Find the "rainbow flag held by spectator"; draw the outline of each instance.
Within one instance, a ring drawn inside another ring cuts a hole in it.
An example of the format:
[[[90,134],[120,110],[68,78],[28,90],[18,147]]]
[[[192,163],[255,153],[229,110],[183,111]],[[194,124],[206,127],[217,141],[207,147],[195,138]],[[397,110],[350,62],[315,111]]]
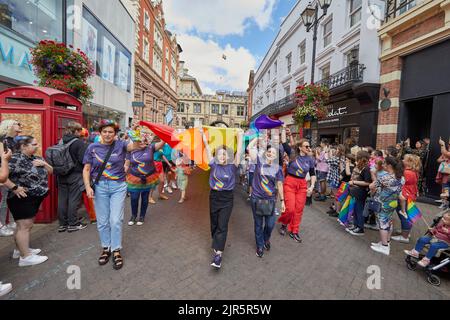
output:
[[[342,224],[347,225],[348,225],[349,222],[352,216],[353,216],[355,204],[355,200],[352,196],[348,195],[343,205],[339,214],[338,219]]]
[[[410,200],[408,200],[407,205],[407,212],[408,220],[413,224],[422,217],[421,211],[419,210],[414,201]]]
[[[349,184],[344,182],[343,182],[338,189],[335,197],[337,202],[338,202],[342,204],[346,199],[349,194]]]

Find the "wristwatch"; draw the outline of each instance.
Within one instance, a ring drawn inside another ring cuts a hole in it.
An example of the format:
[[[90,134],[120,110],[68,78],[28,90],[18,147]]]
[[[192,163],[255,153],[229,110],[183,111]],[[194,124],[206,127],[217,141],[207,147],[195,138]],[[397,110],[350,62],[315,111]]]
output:
[[[14,191],[18,189],[18,186],[16,185],[12,188],[10,189],[13,191]]]

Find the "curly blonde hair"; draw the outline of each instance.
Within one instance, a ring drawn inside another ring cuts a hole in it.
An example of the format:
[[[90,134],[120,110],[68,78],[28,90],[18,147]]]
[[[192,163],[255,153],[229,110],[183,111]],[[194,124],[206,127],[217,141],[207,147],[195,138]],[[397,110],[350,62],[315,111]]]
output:
[[[14,136],[14,132],[12,132],[12,130],[13,126],[18,122],[15,120],[2,120],[0,124],[0,136]]]
[[[404,157],[405,167],[411,170],[419,173],[421,170],[422,165],[421,162],[420,157],[419,157],[416,155],[410,154],[406,154]]]

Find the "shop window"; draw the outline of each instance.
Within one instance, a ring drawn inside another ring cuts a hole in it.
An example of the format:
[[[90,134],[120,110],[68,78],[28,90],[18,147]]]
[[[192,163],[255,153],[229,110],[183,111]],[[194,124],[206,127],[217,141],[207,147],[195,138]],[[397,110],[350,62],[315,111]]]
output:
[[[62,41],[63,19],[63,2],[59,0],[33,1],[17,0],[0,0],[0,25],[9,29],[13,30],[32,41],[37,42],[43,39],[50,39],[58,41]]]
[[[93,14],[85,7],[83,7],[82,32],[82,43],[81,50],[88,56],[95,66],[96,74],[104,80],[112,83],[123,90],[130,92],[131,88],[131,54],[123,44],[117,40]]]

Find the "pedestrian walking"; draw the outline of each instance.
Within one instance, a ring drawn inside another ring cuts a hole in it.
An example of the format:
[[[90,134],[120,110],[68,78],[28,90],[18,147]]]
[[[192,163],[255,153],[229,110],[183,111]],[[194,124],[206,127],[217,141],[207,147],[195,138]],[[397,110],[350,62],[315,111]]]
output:
[[[150,191],[155,189],[159,182],[159,174],[156,170],[154,163],[154,153],[163,147],[164,142],[160,142],[152,145],[153,135],[145,134],[138,131],[129,131],[128,135],[133,142],[138,144],[138,148],[135,150],[127,154],[125,166],[128,170],[126,179],[128,192],[130,193],[132,215],[128,223],[129,227],[135,224],[139,226],[143,225],[148,208]],[[139,201],[141,203],[139,219],[138,217]]]
[[[221,268],[222,256],[225,246],[227,238],[229,221],[233,207],[233,191],[235,187],[237,170],[240,162],[243,144],[243,132],[239,130],[237,142],[237,151],[235,157],[232,150],[225,146],[221,146],[216,149],[213,156],[202,128],[200,128],[210,168],[211,168],[209,182],[211,190],[209,199],[210,201],[210,218],[212,241],[212,248],[215,252],[211,266],[218,269]]]
[[[161,149],[154,152],[154,164],[156,172],[159,174],[158,177],[159,181],[158,186],[159,199],[162,200],[168,200],[169,198],[163,194],[164,192],[165,175],[164,168],[162,160],[163,156],[163,153]],[[156,202],[153,198],[154,189],[152,189],[151,191],[150,189],[149,202],[151,204],[156,204]],[[160,139],[156,137],[154,140],[159,140],[160,143]]]
[[[88,146],[83,161],[84,166],[83,173],[83,178],[87,196],[94,199],[95,210],[97,215],[97,227],[99,234],[101,244],[103,249],[98,261],[100,265],[108,264],[111,254],[113,255],[113,268],[117,270],[122,268],[124,261],[121,254],[122,244],[122,229],[126,196],[127,192],[127,185],[125,181],[125,169],[124,169],[126,153],[134,150],[135,145],[117,139],[117,134],[119,130],[118,124],[110,120],[102,120],[99,125],[101,138],[99,142],[94,143]]]
[[[65,132],[62,138],[62,144],[63,148],[66,148],[69,155],[73,162],[73,167],[69,170],[67,174],[56,174],[58,185],[58,202],[59,224],[58,232],[75,232],[83,229],[87,227],[87,225],[80,222],[77,213],[82,197],[82,194],[85,189],[82,176],[83,168],[83,160],[87,145],[81,140],[82,126],[76,122],[68,122]]]
[[[10,191],[7,202],[10,210],[17,224],[17,228],[15,235],[16,248],[13,254],[13,258],[19,259],[19,267],[28,266],[40,264],[48,260],[48,256],[40,256],[41,249],[30,249],[29,245],[30,239],[30,233],[34,223],[34,219],[38,211],[41,204],[49,192],[48,179],[48,175],[53,172],[53,168],[42,158],[35,155],[39,147],[37,140],[31,136],[16,136],[15,141],[16,153],[15,151],[9,164],[9,178],[5,185]]]
[[[176,162],[176,179],[177,185],[181,192],[181,197],[178,203],[183,203],[186,199],[186,191],[188,184],[188,177],[191,173],[191,169],[189,165],[185,165],[182,157],[176,159],[175,164]]]
[[[285,212],[285,207],[283,187],[284,175],[278,161],[279,153],[277,148],[271,146],[267,146],[263,156],[258,156],[258,151],[256,147],[257,139],[254,139],[248,146],[249,153],[251,158],[256,164],[253,180],[251,199],[251,204],[254,221],[254,228],[256,244],[256,255],[262,259],[265,250],[269,251],[271,248],[270,238],[276,221],[275,211],[277,199],[277,189],[281,197],[281,212]]]
[[[297,153],[292,161],[290,161],[287,170],[287,176],[283,184],[285,205],[286,209],[285,211],[277,221],[282,224],[279,233],[284,236],[288,231],[290,237],[299,243],[302,242],[299,233],[304,208],[306,201],[307,193],[311,195],[316,182],[315,165],[315,160],[310,156],[308,154],[311,148],[309,141],[302,138],[296,148]],[[311,180],[311,185],[308,190],[306,176],[309,173]]]

